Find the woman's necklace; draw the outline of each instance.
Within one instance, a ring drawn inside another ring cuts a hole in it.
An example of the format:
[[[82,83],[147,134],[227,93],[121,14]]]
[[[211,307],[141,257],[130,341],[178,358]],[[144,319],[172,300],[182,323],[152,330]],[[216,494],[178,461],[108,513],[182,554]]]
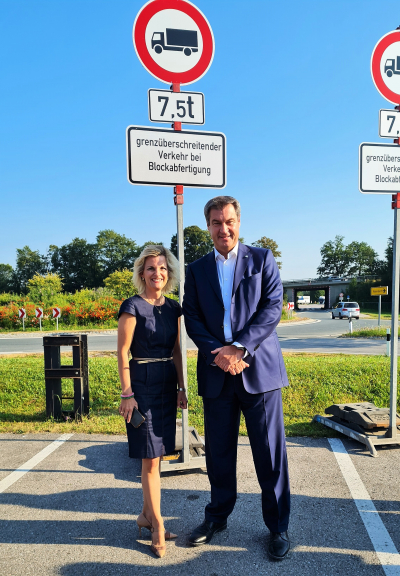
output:
[[[160,297],[160,299],[155,299],[154,302],[149,302],[151,301],[147,298],[142,296],[148,303],[154,306],[157,311],[160,315],[162,314],[162,310],[161,309],[162,305],[160,302],[159,307],[154,303],[158,300],[162,300],[163,296]]]

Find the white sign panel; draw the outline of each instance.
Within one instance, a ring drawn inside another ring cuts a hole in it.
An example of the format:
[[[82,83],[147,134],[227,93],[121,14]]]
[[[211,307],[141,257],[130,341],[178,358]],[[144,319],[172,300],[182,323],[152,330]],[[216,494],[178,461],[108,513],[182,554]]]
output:
[[[226,186],[226,141],[225,134],[199,131],[176,131],[159,128],[152,128],[137,126],[128,126],[127,131],[127,157],[128,179],[131,184],[146,185],[163,185],[167,186],[182,185],[191,187],[222,188]]]
[[[361,193],[375,193],[392,194],[400,192],[400,146],[393,144],[361,143],[359,151],[359,188]]]
[[[204,107],[204,94],[197,92],[173,92],[166,90],[160,90],[150,89],[148,92],[149,114],[150,121],[155,122],[179,122],[187,124],[204,124],[205,120]]]
[[[379,137],[395,138],[399,138],[400,128],[400,111],[394,110],[388,110],[384,109],[379,111]]]

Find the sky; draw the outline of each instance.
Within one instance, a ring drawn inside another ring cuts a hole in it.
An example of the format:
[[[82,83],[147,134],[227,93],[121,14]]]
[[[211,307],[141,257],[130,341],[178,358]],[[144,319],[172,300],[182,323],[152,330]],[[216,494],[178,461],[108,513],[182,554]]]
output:
[[[222,189],[185,188],[184,226],[197,225],[204,229],[203,205],[213,196],[224,193],[236,197],[242,205],[241,234],[248,245],[265,235],[276,241],[282,253],[282,279],[316,277],[321,245],[339,235],[344,236],[344,242],[367,241],[382,259],[388,238],[393,234],[393,214],[390,195],[362,195],[358,189],[358,150],[361,142],[392,143],[378,136],[378,110],[394,107],[377,92],[370,74],[370,57],[377,41],[400,24],[397,0],[310,0],[296,1],[246,0],[196,0],[196,4],[209,21],[215,37],[215,55],[210,69],[200,80],[183,88],[205,94],[206,123],[194,129],[223,132],[227,140],[227,187]],[[0,262],[15,265],[16,249],[26,246],[45,254],[50,244],[60,246],[79,236],[93,243],[99,230],[112,229],[142,244],[148,240],[164,242],[168,247],[177,228],[172,187],[134,186],[128,183],[126,165],[126,128],[130,125],[166,127],[148,120],[147,89],[169,87],[147,73],[135,53],[132,40],[132,28],[136,15],[145,2],[132,0],[0,0],[1,95],[0,178]]]

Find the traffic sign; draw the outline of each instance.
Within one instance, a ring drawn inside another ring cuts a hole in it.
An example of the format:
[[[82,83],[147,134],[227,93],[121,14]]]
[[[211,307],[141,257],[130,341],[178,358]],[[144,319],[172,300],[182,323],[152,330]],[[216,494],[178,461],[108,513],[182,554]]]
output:
[[[339,297],[343,297],[344,295],[345,294],[341,292],[339,295]]]
[[[148,92],[149,116],[150,121],[155,122],[165,122],[170,123],[176,121],[187,124],[204,124],[205,120],[204,105],[204,94],[197,92],[172,92],[168,90],[160,90],[150,89]]]
[[[390,102],[396,104],[400,104],[400,30],[395,30],[387,34],[380,39],[374,48],[371,59],[371,72],[374,83],[377,89],[384,98]]]
[[[397,138],[400,133],[400,111],[394,110],[381,109],[379,112],[379,136],[389,138]]]
[[[186,0],[152,0],[141,8],[135,20],[133,28],[133,43],[139,59],[148,72],[161,81],[169,84],[174,83],[187,84],[197,81],[206,73],[212,62],[214,54],[214,40],[212,30],[206,18],[198,8]]]
[[[359,190],[363,193],[374,193],[391,194],[398,193],[400,188],[400,146],[393,144],[361,143],[359,151]]]
[[[290,310],[294,309],[294,302],[288,302],[287,305],[288,310]]]
[[[201,131],[175,131],[167,129],[136,126],[128,126],[127,131],[127,155],[128,179],[131,184],[150,185],[161,185],[165,186],[180,185],[193,187],[222,188],[226,186],[226,147],[224,134]]]
[[[371,287],[371,296],[377,296],[384,295],[388,295],[388,289],[387,285],[386,287],[381,286],[383,287]]]
[[[19,318],[23,318],[24,319],[26,315],[26,312],[24,308],[21,308],[18,310],[19,314]]]
[[[42,318],[43,314],[43,309],[39,307],[38,306],[35,310],[35,316],[40,319]]]
[[[56,307],[52,309],[53,318],[57,318],[61,317],[61,309],[58,307]]]

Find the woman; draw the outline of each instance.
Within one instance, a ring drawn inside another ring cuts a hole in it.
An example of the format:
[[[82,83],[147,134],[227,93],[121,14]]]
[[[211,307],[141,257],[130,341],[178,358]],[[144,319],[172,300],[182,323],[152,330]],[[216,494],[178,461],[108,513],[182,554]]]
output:
[[[151,549],[160,559],[166,552],[165,540],[176,538],[175,534],[165,532],[160,507],[161,496],[160,475],[160,461],[162,456],[172,453],[175,449],[176,417],[176,407],[187,409],[187,400],[183,377],[180,336],[181,307],[176,301],[165,297],[178,283],[178,262],[171,252],[162,246],[148,245],[134,263],[133,283],[138,287],[138,294],[124,301],[119,312],[118,335],[118,365],[122,391],[119,411],[126,421],[130,457],[142,459],[143,510],[137,519],[139,533],[144,526],[153,532]],[[130,423],[134,408],[139,410],[146,420],[135,429]],[[129,362],[129,351],[133,357]]]

